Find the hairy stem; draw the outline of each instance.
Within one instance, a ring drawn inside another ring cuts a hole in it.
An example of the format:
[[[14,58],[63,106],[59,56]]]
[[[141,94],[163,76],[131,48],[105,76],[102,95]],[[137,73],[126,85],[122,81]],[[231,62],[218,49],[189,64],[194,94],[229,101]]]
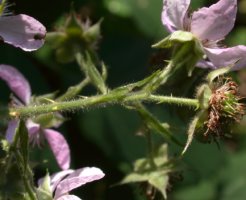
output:
[[[20,168],[20,166],[19,166],[22,178],[25,188],[31,200],[37,200],[37,198],[33,188],[30,182],[30,177],[28,177],[28,175],[24,173],[23,174],[23,169]],[[23,158],[21,154],[17,149],[15,152],[15,156],[18,163],[23,162]],[[30,174],[30,171],[29,172]]]
[[[9,115],[12,117],[19,117],[21,118],[26,117],[30,117],[35,116],[41,114],[50,113],[60,111],[60,112],[65,111],[70,111],[103,105],[108,104],[118,104],[129,103],[138,101],[145,102],[152,102],[159,103],[176,104],[182,106],[187,106],[195,108],[199,108],[199,103],[197,99],[181,98],[169,96],[151,95],[141,92],[131,92],[133,93],[111,91],[107,94],[100,95],[80,98],[76,100],[69,101],[63,102],[55,102],[48,104],[36,105],[32,105],[20,107],[16,107],[10,108]]]

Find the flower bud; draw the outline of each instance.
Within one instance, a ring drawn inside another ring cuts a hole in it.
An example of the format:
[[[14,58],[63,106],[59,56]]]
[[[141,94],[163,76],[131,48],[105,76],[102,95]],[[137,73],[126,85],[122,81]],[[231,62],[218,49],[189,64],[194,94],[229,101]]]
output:
[[[83,21],[72,11],[63,24],[59,27],[57,31],[48,33],[46,39],[47,43],[51,45],[56,51],[56,56],[58,61],[65,63],[73,61],[77,52],[82,52],[94,49],[100,37],[100,27],[102,20],[91,26],[89,20]]]
[[[202,46],[195,36],[192,33],[184,31],[175,31],[170,35],[165,38],[152,46],[154,48],[174,48],[174,50],[172,60],[173,64],[178,68],[179,67],[184,67],[188,70],[188,75],[190,76],[197,62],[202,58],[203,54],[203,50]]]

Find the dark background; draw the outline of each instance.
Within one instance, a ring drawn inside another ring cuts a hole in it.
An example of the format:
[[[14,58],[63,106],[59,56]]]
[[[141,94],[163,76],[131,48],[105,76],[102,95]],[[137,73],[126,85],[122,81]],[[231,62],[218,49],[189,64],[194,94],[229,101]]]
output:
[[[74,192],[83,199],[97,200],[102,199],[145,199],[140,188],[136,185],[112,186],[123,178],[125,173],[129,173],[132,167],[131,163],[136,159],[146,155],[146,144],[144,138],[136,135],[142,125],[141,119],[134,111],[130,111],[118,106],[111,106],[106,108],[100,107],[73,113],[64,113],[68,119],[59,129],[66,137],[70,145],[72,156],[72,168],[77,169],[86,166],[96,166],[102,169],[106,175],[104,179],[87,185],[80,188]],[[151,49],[151,44],[165,37],[167,33],[161,23],[162,0],[73,0],[75,10],[83,16],[89,16],[93,23],[97,22],[100,18],[104,18],[102,25],[102,38],[99,44],[98,54],[108,67],[109,76],[107,82],[110,88],[142,79],[158,66],[158,56],[160,52]],[[184,158],[183,180],[175,183],[169,193],[169,199],[180,200],[223,200],[244,200],[246,196],[246,153],[245,126],[242,125],[233,139],[220,142],[220,149],[215,143],[209,144],[204,144],[194,141]],[[61,64],[55,60],[54,52],[46,45],[36,52],[28,53],[5,44],[0,44],[1,63],[10,64],[17,67],[27,78],[31,83],[33,95],[39,95],[59,90],[62,93],[66,88],[79,82],[83,76],[75,63]],[[63,16],[69,13],[72,1],[64,0],[44,0],[40,1],[26,0],[24,1],[11,1],[15,4],[9,9],[17,14],[24,13],[34,17],[44,24],[48,31],[53,31],[55,23]],[[163,122],[167,122],[175,126],[174,134],[185,141],[185,131],[194,113],[192,110],[162,105],[150,105],[151,111]],[[177,83],[170,84],[168,88],[163,88],[162,92],[168,94],[172,93],[182,96],[192,97],[195,90],[194,84],[187,88],[185,84],[192,83],[197,85],[206,71],[197,69],[193,79],[189,79],[185,76],[176,77]],[[239,5],[239,10],[235,27],[225,42],[227,45],[246,44],[246,0],[240,0]],[[35,167],[36,178],[43,176],[48,168],[51,173],[60,171],[49,149],[46,147],[42,149],[32,149],[32,158],[37,161],[47,160],[44,164]],[[1,82],[1,107],[8,102],[10,92],[5,84]],[[194,9],[205,5],[209,5],[216,1],[193,0],[192,5]],[[171,143],[170,148],[170,157],[180,153],[181,149]],[[243,72],[235,72],[236,79],[241,82],[243,88]],[[165,142],[163,138],[155,136],[157,145]],[[90,87],[86,89],[85,94],[90,94],[95,91]],[[161,52],[162,58],[168,58],[168,51]],[[242,88],[242,93],[246,93]]]

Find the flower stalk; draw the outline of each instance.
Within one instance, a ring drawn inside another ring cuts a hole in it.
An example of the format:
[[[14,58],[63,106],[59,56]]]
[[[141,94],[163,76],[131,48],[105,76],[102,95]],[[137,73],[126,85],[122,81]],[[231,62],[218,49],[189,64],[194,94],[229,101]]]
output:
[[[23,142],[20,141],[23,140],[24,140],[23,135],[23,130],[19,130],[21,129],[21,126],[25,126],[24,123],[20,122],[16,131],[16,136],[15,134],[14,140],[11,146],[11,152],[10,156],[11,156],[15,157],[18,168],[25,188],[28,195],[29,196],[25,199],[36,200],[38,199],[34,190],[35,187],[34,187],[32,179],[33,175],[29,165],[28,162],[27,157],[26,159],[24,154],[23,156],[23,151],[21,151],[21,149],[23,150]]]
[[[91,107],[96,107],[101,105],[110,104],[119,104],[135,102],[135,101],[152,102],[160,103],[175,104],[182,106],[194,107],[196,110],[199,106],[199,101],[195,99],[183,98],[168,96],[154,95],[150,95],[146,93],[140,92],[125,93],[125,92],[121,93],[116,92],[113,90],[107,94],[88,97],[84,97],[76,100],[59,102],[54,102],[49,104],[37,105],[31,105],[20,107],[11,107],[9,113],[10,117],[15,118],[19,118],[32,117],[40,114],[68,111],[88,108]]]

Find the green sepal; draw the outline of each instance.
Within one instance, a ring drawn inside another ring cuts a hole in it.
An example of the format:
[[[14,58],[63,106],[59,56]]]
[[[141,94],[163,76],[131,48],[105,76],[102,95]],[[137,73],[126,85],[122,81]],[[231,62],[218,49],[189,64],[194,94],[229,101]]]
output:
[[[77,96],[82,90],[85,86],[89,84],[90,82],[89,78],[87,78],[85,79],[79,83],[73,86],[70,86],[65,93],[64,93],[55,100],[57,101],[65,101],[70,100]]]
[[[209,105],[209,100],[212,94],[212,91],[208,84],[204,84],[202,85],[198,88],[196,96],[199,101],[199,108],[204,109],[208,109]]]
[[[195,41],[197,40],[191,32],[181,31],[175,31],[170,35],[165,38],[157,43],[151,46],[154,48],[169,48],[173,46],[175,44],[180,43],[184,43],[188,42]]]
[[[114,92],[120,94],[124,94],[124,93],[126,94],[133,91],[139,90],[151,83],[152,81],[159,77],[159,76],[161,72],[159,69],[158,71],[157,71],[153,73],[149,76],[142,80],[134,83],[123,86],[117,88],[110,92]],[[142,90],[146,90],[145,88]]]
[[[119,184],[124,184],[142,182],[146,182],[158,190],[162,195],[165,200],[167,197],[166,190],[168,185],[169,179],[169,173],[175,171],[175,168],[173,163],[168,160],[167,144],[163,144],[155,154],[155,155],[153,159],[155,166],[152,166],[149,160],[145,158],[136,160],[134,163],[134,167],[133,172],[127,175]]]
[[[100,27],[102,20],[91,26],[89,20],[87,20],[84,22],[77,16],[73,9],[70,14],[65,21],[63,20],[59,25],[56,32],[47,33],[46,40],[48,44],[50,44],[53,49],[55,49],[55,54],[58,61],[62,63],[68,63],[74,61],[76,52],[83,52],[87,50],[92,50],[100,37]]]
[[[80,31],[81,33],[84,32],[84,28],[83,25],[76,15],[76,14],[73,8],[72,8],[69,15],[66,20],[64,28],[65,28],[66,32],[69,32],[69,30],[76,29]]]
[[[46,36],[45,40],[47,44],[48,44],[53,48],[55,49],[60,47],[64,42],[66,40],[66,36],[65,32],[48,32],[46,35]]]
[[[103,78],[98,70],[95,65],[92,59],[93,59],[91,54],[90,53],[86,51],[84,55],[81,53],[77,53],[76,56],[77,61],[86,75],[90,80],[92,84],[94,84],[95,87],[99,89],[99,90],[102,94],[106,94],[108,90]]]
[[[188,75],[189,76],[191,76],[196,64],[202,57],[204,53],[203,52],[202,48],[197,40],[193,40],[195,41],[190,41],[188,42],[175,45],[174,48],[172,59],[173,65],[177,68],[185,67],[187,69]]]
[[[46,104],[53,103],[56,96],[58,92],[59,91],[55,91],[55,92],[50,93],[38,96],[32,96],[31,100],[31,104]]]
[[[206,79],[207,81],[210,86],[212,85],[214,80],[218,77],[229,72],[230,71],[232,66],[228,66],[226,67],[217,69],[212,71],[208,74]]]
[[[108,74],[107,67],[103,61],[101,64],[101,66],[102,70],[101,68],[102,73],[102,77],[104,81],[106,81],[108,77]]]
[[[37,189],[36,191],[38,199],[41,200],[53,200],[52,195],[51,182],[50,177],[48,172],[44,178],[43,177],[42,183]]]
[[[66,120],[61,114],[57,113],[48,113],[46,114],[38,115],[33,121],[38,124],[40,124],[41,127],[44,128],[58,127]]]
[[[57,61],[61,63],[65,63],[63,64],[73,62],[75,58],[74,56],[74,52],[70,50],[73,48],[72,45],[67,45],[69,46],[60,47],[62,48],[57,49],[55,54],[56,56]]]
[[[100,32],[101,26],[101,22],[102,24],[103,19],[100,19],[97,23],[91,26],[86,30],[84,31],[83,36],[88,43],[93,43],[99,39],[100,38],[101,30]]]
[[[159,42],[151,46],[154,48],[170,48],[172,47],[174,49],[172,59],[171,58],[173,65],[177,68],[183,67],[187,68],[188,76],[191,76],[196,64],[202,57],[204,55],[203,48],[200,42],[191,32],[181,31],[175,31],[170,35],[165,38]]]
[[[207,111],[205,110],[201,110],[201,111],[197,113],[191,122],[188,129],[187,134],[188,136],[186,144],[181,154],[182,156],[186,152],[188,148],[191,144],[193,140],[195,134],[198,129],[202,129],[204,125],[204,123],[207,118]]]
[[[8,154],[9,152],[10,146],[7,140],[3,138],[1,138],[0,141],[0,162],[1,164],[1,160],[5,158]]]

